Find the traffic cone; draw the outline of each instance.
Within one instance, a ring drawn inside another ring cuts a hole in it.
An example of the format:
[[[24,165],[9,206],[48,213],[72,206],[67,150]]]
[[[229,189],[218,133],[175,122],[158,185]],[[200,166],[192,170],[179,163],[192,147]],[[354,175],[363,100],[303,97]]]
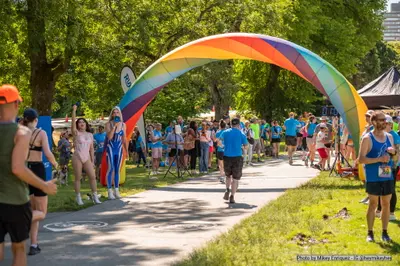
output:
[[[65,120],[65,122],[68,122],[69,120],[68,115],[66,115]]]

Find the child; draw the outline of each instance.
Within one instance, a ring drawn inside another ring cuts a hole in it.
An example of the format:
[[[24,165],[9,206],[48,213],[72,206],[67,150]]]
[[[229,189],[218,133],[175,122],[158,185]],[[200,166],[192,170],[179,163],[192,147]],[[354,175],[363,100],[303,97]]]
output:
[[[328,158],[328,155],[327,150],[325,146],[325,142],[327,126],[323,123],[321,123],[320,126],[320,131],[317,135],[316,142],[316,148],[320,156],[320,162],[314,166],[319,170],[323,170],[325,169],[325,165]]]

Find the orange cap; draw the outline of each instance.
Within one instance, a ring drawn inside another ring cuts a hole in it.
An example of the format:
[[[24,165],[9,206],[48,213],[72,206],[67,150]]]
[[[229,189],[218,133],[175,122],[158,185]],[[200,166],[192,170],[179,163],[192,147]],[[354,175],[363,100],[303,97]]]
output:
[[[23,102],[22,101],[22,99],[20,95],[19,94],[18,90],[15,86],[7,84],[5,84],[0,87],[0,104],[4,104],[11,103],[17,101]]]

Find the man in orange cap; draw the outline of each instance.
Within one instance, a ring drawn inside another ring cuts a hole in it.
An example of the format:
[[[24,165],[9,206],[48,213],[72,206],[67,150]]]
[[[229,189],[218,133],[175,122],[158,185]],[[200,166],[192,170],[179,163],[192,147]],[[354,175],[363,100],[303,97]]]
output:
[[[25,162],[27,158],[31,133],[29,129],[16,123],[16,119],[18,112],[19,104],[22,100],[16,87],[11,85],[2,85],[0,88],[0,135],[3,139],[0,142],[0,179],[1,183],[0,190],[0,262],[4,257],[4,242],[6,234],[9,234],[12,242],[13,260],[13,265],[27,265],[26,258],[25,242],[29,237],[32,215],[32,211],[30,206],[27,183],[40,189],[46,193],[52,195],[56,194],[57,188],[53,181],[46,182],[39,178],[30,170],[26,167]]]

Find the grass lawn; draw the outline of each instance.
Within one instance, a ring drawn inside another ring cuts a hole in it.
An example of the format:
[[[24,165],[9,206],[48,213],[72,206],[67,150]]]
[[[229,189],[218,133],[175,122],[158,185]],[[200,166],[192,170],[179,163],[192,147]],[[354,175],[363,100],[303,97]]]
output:
[[[395,243],[385,244],[380,240],[381,226],[381,220],[376,218],[374,227],[376,243],[369,243],[365,241],[367,230],[365,217],[367,206],[358,202],[365,196],[363,187],[359,181],[354,181],[332,177],[328,177],[328,173],[324,172],[319,177],[315,178],[299,188],[289,190],[276,200],[261,208],[259,212],[244,220],[229,231],[210,242],[204,247],[194,252],[187,258],[176,265],[298,265],[296,254],[343,255],[353,254],[357,255],[376,254],[392,256],[392,262],[318,262],[318,265],[377,265],[400,265],[400,233],[399,222],[390,222],[388,231]],[[349,216],[334,217],[342,208],[347,208]],[[301,264],[304,265],[316,265],[315,261]],[[400,218],[400,212],[396,211],[397,217]]]
[[[148,169],[142,168],[144,167],[138,168],[131,164],[127,164],[126,167],[127,171],[126,176],[126,181],[123,186],[120,187],[120,192],[121,196],[126,196],[131,195],[153,188],[181,182],[188,179],[186,173],[184,178],[178,179],[170,174],[169,173],[165,179],[163,174],[158,175],[158,180],[150,180],[148,174]],[[48,212],[70,211],[74,211],[86,208],[93,205],[91,201],[87,199],[86,193],[91,193],[87,177],[81,186],[81,192],[82,198],[85,204],[82,206],[78,206],[75,201],[75,197],[72,170],[70,166],[69,177],[69,186],[58,186],[58,193],[54,196],[49,196],[48,207]],[[102,194],[101,201],[107,200],[107,189],[98,183],[98,193]],[[168,168],[164,167],[159,170],[166,172]]]

